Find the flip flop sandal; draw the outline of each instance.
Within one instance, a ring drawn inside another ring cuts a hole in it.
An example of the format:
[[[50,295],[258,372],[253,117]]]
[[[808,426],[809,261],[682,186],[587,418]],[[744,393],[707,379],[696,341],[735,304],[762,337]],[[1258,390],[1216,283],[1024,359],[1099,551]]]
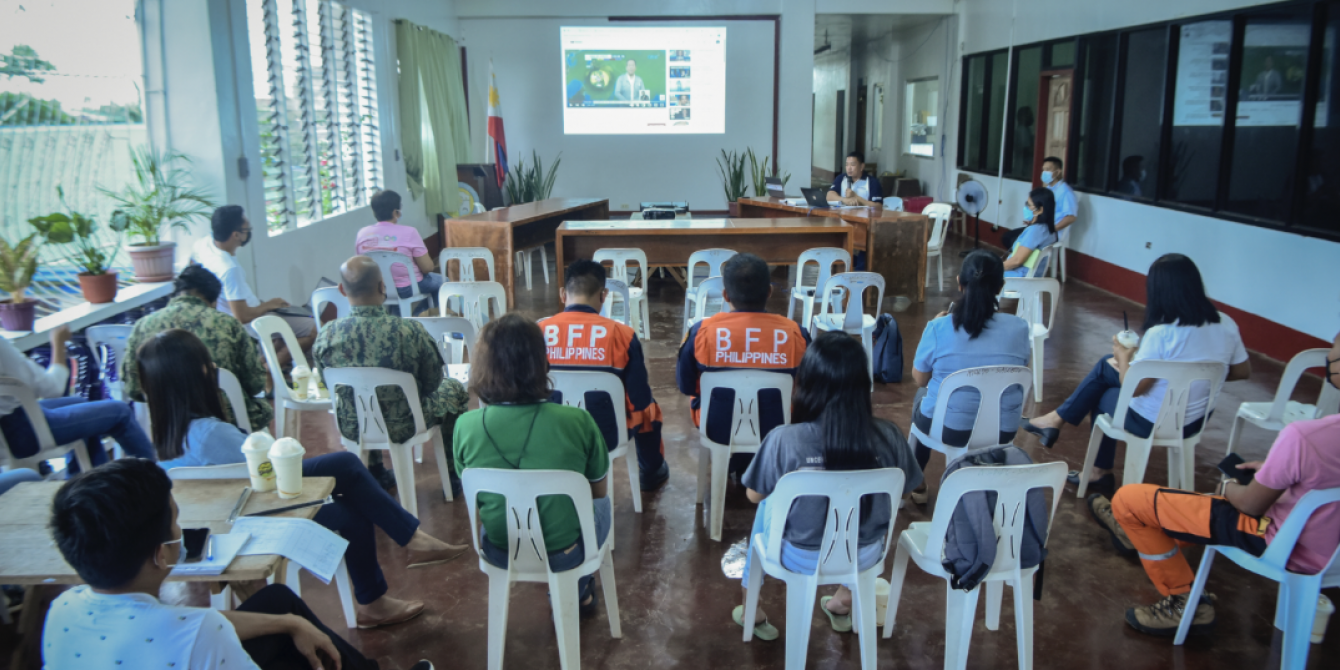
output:
[[[765,620],[761,622],[756,622],[753,633],[756,638],[765,641],[775,641],[780,635],[777,628]],[[743,627],[744,606],[740,605],[735,607],[732,613],[732,618],[737,625]]]
[[[829,601],[833,599],[833,596],[822,596],[819,602],[821,610],[828,617],[831,626],[834,631],[841,633],[851,632],[853,628],[850,613],[846,614],[837,614],[828,609],[826,606]]]

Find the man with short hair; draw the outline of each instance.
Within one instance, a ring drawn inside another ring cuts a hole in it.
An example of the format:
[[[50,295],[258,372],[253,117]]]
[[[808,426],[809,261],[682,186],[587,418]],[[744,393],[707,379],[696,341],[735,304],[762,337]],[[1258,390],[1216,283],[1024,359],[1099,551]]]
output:
[[[652,395],[641,344],[632,328],[599,314],[608,292],[605,288],[606,272],[602,264],[587,260],[577,260],[566,268],[564,285],[558,290],[566,309],[557,315],[540,320],[550,364],[554,370],[590,370],[614,373],[622,381],[626,395],[627,431],[634,437],[641,476],[642,491],[648,492],[660,488],[669,478],[661,436],[662,412]],[[618,428],[601,426],[602,431]]]
[[[370,205],[377,222],[360,230],[356,237],[355,254],[364,255],[371,251],[389,251],[399,253],[412,260],[414,275],[412,279],[404,266],[393,265],[391,271],[399,299],[408,299],[412,294],[411,282],[417,283],[420,293],[431,297],[432,304],[436,306],[438,290],[444,282],[443,276],[434,272],[434,263],[418,230],[412,226],[399,224],[401,213],[401,197],[396,191],[382,190],[372,194]],[[417,307],[423,312],[429,308],[428,304],[420,302]]]
[[[378,265],[368,256],[353,256],[341,266],[340,292],[348,298],[352,309],[350,315],[324,325],[313,346],[313,360],[318,376],[327,368],[378,367],[410,373],[415,379],[426,427],[441,425],[444,443],[451,444],[451,432],[457,417],[467,409],[468,394],[464,386],[444,374],[445,366],[438,346],[422,325],[413,320],[388,314],[383,307],[386,290]],[[378,396],[390,440],[403,443],[415,434],[415,424],[405,396],[399,388],[378,388]],[[335,389],[338,427],[345,439],[358,440],[359,434],[354,399],[350,388]]]
[[[216,209],[211,218],[212,235],[197,241],[193,248],[192,258],[216,276],[222,285],[221,297],[218,301],[218,309],[235,317],[243,324],[248,326],[255,319],[277,310],[289,307],[289,303],[279,297],[262,303],[249,286],[243,270],[235,258],[237,250],[251,241],[252,227],[242,207],[237,205],[226,205]],[[314,318],[279,313],[293,331],[302,349],[308,349],[315,338],[316,328]]]
[[[82,474],[63,485],[54,498],[49,526],[60,553],[86,584],[64,592],[51,604],[41,640],[44,666],[47,670],[99,668],[234,668],[238,670],[307,667],[315,668],[374,669],[379,666],[322,624],[302,600],[284,585],[267,586],[232,611],[164,605],[158,598],[162,584],[184,556],[183,535],[169,477],[153,460],[124,459]],[[432,663],[420,660],[411,670],[432,670]]]
[[[1074,191],[1064,180],[1063,163],[1061,157],[1049,156],[1043,160],[1040,178],[1041,184],[1052,192],[1055,200],[1054,222],[1056,233],[1061,243],[1065,243],[1068,239],[1069,232],[1068,228],[1077,221],[1077,201]],[[1006,232],[1001,236],[1002,245],[1007,249],[1013,248],[1014,243],[1028,226],[1022,225]]]
[[[852,150],[845,158],[843,172],[837,176],[826,194],[826,201],[849,206],[882,206],[883,202],[882,188],[878,178],[865,173],[864,153]]]
[[[626,62],[626,74],[618,78],[616,82],[614,98],[619,101],[635,102],[639,100],[640,93],[646,90],[643,80],[636,73],[636,62],[629,58]]]
[[[148,315],[136,322],[127,341],[124,357],[120,363],[119,376],[123,383],[126,397],[141,402],[146,402],[140,383],[137,355],[140,345],[156,334],[173,329],[183,329],[195,334],[206,346],[215,365],[237,377],[245,397],[247,414],[254,431],[268,427],[273,416],[273,408],[267,400],[257,396],[266,390],[267,372],[254,340],[238,320],[214,307],[221,292],[221,284],[215,275],[202,266],[193,264],[184,269],[174,281],[174,296],[166,307]],[[220,393],[229,421],[233,421],[233,409],[224,394]]]

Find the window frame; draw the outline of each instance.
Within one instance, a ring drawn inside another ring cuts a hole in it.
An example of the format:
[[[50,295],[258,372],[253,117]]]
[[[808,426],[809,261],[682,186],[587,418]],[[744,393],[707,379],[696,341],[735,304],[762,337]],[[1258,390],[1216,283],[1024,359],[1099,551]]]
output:
[[[918,84],[924,84],[928,82],[936,82],[937,99],[941,92],[939,84],[940,75],[933,75],[904,80],[903,85],[905,101],[904,100],[903,121],[900,131],[901,156],[932,160],[936,158],[937,150],[943,156],[943,147],[939,147],[936,140],[931,141],[932,151],[930,155],[917,154],[910,151],[910,140],[911,135],[910,128],[913,122],[907,118],[906,106],[911,103],[912,97],[907,95],[908,88]],[[938,108],[937,112],[936,138],[943,137]]]

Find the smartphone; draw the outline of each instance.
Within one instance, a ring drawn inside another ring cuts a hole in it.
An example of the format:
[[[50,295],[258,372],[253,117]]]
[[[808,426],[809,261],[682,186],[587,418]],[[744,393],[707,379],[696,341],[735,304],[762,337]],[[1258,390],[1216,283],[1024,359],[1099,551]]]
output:
[[[1220,471],[1228,477],[1235,480],[1240,484],[1245,486],[1251,482],[1254,478],[1254,470],[1248,470],[1238,469],[1237,466],[1245,462],[1243,458],[1236,453],[1230,453],[1217,466]]]
[[[183,563],[193,563],[201,561],[204,556],[205,549],[210,532],[210,528],[187,528],[182,530],[183,534],[183,546],[186,553]]]

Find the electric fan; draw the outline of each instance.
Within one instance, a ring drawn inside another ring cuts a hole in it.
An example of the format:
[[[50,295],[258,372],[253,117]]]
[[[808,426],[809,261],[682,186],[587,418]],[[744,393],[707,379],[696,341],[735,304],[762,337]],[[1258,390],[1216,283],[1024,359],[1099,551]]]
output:
[[[974,250],[980,246],[980,228],[979,215],[987,207],[987,192],[985,187],[979,182],[975,180],[970,180],[961,184],[958,188],[956,195],[957,204],[965,213],[973,218],[974,236]],[[960,252],[960,256],[965,256],[970,252],[967,250]]]

